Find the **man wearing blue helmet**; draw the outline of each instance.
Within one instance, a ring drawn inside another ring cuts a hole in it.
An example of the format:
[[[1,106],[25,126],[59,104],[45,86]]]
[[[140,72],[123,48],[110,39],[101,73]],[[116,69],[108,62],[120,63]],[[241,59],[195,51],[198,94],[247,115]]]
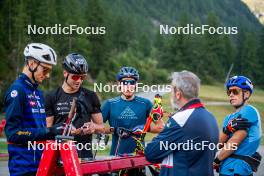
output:
[[[223,148],[221,150],[218,154],[214,161],[213,165],[216,170],[223,176],[240,176],[253,175],[253,172],[256,172],[261,160],[261,156],[256,152],[260,144],[262,131],[261,130],[261,118],[259,113],[257,109],[251,105],[248,104],[248,100],[253,92],[253,85],[251,81],[247,77],[241,76],[235,76],[230,78],[226,84],[227,94],[229,97],[230,104],[235,108],[235,112],[226,116],[223,125],[223,131],[220,133],[219,142]]]
[[[118,128],[120,127],[133,130],[133,128],[141,126],[143,130],[146,120],[150,113],[152,108],[152,103],[148,100],[144,98],[136,96],[134,94],[136,87],[137,82],[139,79],[139,73],[135,68],[131,67],[122,67],[117,75],[117,79],[119,83],[121,91],[121,96],[106,100],[102,107],[102,113],[104,122],[108,121],[110,125],[111,129],[106,129],[106,133],[113,133],[110,155],[120,155],[133,153],[136,147],[136,143],[132,137],[122,138],[118,145],[118,139],[119,137],[118,132]],[[160,132],[163,126],[163,122],[159,121],[156,125],[152,125],[150,131],[153,132]]]

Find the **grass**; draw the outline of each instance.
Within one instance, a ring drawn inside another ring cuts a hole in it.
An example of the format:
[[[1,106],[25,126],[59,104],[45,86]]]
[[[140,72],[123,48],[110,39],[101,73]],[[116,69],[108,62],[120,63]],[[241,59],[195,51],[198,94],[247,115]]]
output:
[[[2,142],[1,140],[0,145],[0,153],[7,153],[7,143],[6,142]]]

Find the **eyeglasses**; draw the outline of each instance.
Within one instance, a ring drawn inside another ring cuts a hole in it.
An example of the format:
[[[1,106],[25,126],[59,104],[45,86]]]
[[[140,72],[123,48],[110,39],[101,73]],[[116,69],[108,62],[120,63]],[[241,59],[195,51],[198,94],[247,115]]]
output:
[[[230,96],[232,92],[234,96],[235,95],[239,95],[242,89],[231,89],[227,90],[227,95]]]
[[[38,65],[42,67],[42,71],[44,75],[46,75],[50,73],[52,69],[53,68],[49,68],[41,64]]]
[[[72,75],[71,78],[72,80],[77,81],[80,79],[83,81],[84,80],[85,80],[87,75]]]
[[[135,85],[136,83],[136,81],[134,80],[121,80],[121,84],[124,85]]]

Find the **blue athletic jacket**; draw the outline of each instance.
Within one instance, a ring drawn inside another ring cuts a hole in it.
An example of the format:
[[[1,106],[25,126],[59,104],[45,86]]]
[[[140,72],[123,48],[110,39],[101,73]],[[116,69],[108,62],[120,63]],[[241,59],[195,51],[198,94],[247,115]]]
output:
[[[198,99],[195,99],[186,104],[183,108],[169,119],[165,126],[163,131],[149,143],[145,149],[145,156],[148,161],[156,163],[161,163],[161,171],[160,175],[165,176],[194,176],[198,175],[205,176],[213,176],[213,171],[212,164],[215,156],[216,150],[213,145],[217,146],[219,134],[217,123],[213,115],[204,108]]]
[[[46,122],[46,118],[44,106],[43,96],[41,92],[37,89],[38,84],[33,84],[30,80],[26,75],[22,73],[16,81],[11,85],[6,94],[4,101],[5,105],[6,119],[5,133],[7,137],[8,145],[9,161],[8,165],[9,167],[10,175],[29,175],[37,171],[42,152],[43,151],[36,149],[34,151],[32,146],[28,148],[28,141],[34,141],[43,140],[47,138]]]

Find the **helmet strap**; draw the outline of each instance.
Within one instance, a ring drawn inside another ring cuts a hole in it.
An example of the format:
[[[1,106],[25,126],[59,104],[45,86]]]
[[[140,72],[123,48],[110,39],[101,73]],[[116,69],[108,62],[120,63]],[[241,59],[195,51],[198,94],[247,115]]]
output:
[[[35,73],[37,70],[40,64],[40,63],[38,60],[37,65],[33,70],[29,65],[29,63],[27,59],[26,62],[30,72],[31,72],[32,78],[35,83],[38,83],[35,78]]]
[[[70,73],[68,73],[65,79],[65,83],[72,89],[74,89],[68,82],[69,74]]]
[[[243,100],[241,104],[233,107],[235,107],[235,109],[238,109],[242,107],[243,105],[244,107],[245,102],[250,98],[246,97],[245,98],[245,94],[243,90],[242,91],[242,98]]]

